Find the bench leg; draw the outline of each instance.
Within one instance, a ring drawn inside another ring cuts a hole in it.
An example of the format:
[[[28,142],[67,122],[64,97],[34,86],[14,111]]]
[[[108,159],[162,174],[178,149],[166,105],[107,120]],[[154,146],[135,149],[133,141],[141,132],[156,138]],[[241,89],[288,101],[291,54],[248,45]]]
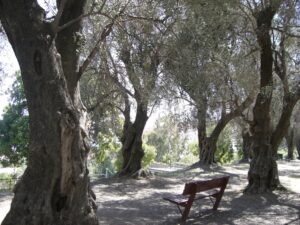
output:
[[[222,196],[222,194],[218,194],[215,198],[216,198],[213,208],[213,210],[217,210],[221,200]]]
[[[185,222],[189,214],[191,207],[193,203],[194,202],[188,202],[188,203],[185,207],[184,211],[183,211],[181,220],[184,222],[184,220]]]

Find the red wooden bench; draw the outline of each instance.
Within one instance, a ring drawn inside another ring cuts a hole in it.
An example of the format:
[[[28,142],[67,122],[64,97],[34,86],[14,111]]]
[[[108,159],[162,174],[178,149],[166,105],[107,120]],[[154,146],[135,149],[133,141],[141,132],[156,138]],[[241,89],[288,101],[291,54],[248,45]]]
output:
[[[182,216],[180,220],[185,221],[189,214],[191,208],[194,201],[208,197],[209,197],[213,204],[213,210],[217,210],[226,187],[230,176],[223,176],[225,177],[216,178],[208,180],[194,181],[186,183],[182,194],[180,195],[172,195],[163,197],[163,199],[175,204],[176,204]],[[182,212],[181,206],[184,208]]]

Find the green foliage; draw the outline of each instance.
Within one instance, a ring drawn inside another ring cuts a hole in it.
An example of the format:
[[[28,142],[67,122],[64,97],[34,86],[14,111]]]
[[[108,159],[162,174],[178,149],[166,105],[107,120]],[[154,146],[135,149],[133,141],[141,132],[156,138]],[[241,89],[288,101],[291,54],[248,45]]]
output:
[[[114,173],[117,171],[119,171],[121,163],[120,162],[121,154],[120,152],[121,144],[115,136],[111,133],[109,134],[99,133],[98,136],[98,142],[99,144],[97,148],[94,148],[94,155],[96,166],[95,164],[96,169],[95,173],[105,174],[105,173],[107,169],[112,172]]]
[[[199,146],[198,142],[191,142],[188,146],[188,147],[190,150],[193,156],[197,156],[198,158],[199,154]]]
[[[151,163],[153,163],[157,155],[157,149],[153,146],[147,144],[143,144],[144,154],[144,156],[142,160],[142,166],[143,168],[147,168]]]
[[[0,173],[0,180],[10,180],[15,178],[16,177],[15,174],[5,173]]]
[[[221,164],[226,164],[232,162],[234,159],[234,153],[232,143],[230,137],[230,129],[228,128],[226,128],[222,133],[220,136],[219,140],[218,138],[217,149],[215,155],[215,160]]]
[[[122,105],[123,100],[120,95],[118,90],[108,77],[105,72],[98,74],[88,73],[83,76],[80,82],[82,100],[88,111],[92,122],[91,125],[91,138],[96,142],[97,142],[99,132],[103,133],[107,133],[114,132],[117,136],[121,136],[122,127],[123,121],[122,121],[118,107]],[[104,68],[101,67],[101,70],[104,71]]]
[[[181,159],[179,163],[181,163],[186,165],[190,165],[198,161],[199,160],[199,156],[197,156],[193,154],[185,154]]]
[[[149,145],[154,146],[157,152],[155,159],[156,162],[161,162],[169,164],[173,164],[179,162],[190,163],[194,162],[197,155],[197,144],[192,144],[188,145],[188,139],[185,133],[180,130],[179,123],[174,116],[169,115],[160,119],[156,122],[156,126],[152,132],[144,136],[145,142]],[[192,155],[195,154],[195,156]]]
[[[107,169],[113,173],[119,172],[121,169],[122,163],[121,144],[118,140],[116,136],[111,133],[107,134],[99,133],[98,136],[98,142],[99,144],[97,148],[94,148],[94,156],[95,162],[93,166],[95,167],[95,173],[99,174],[105,174]],[[147,144],[143,144],[143,148],[145,154],[142,160],[142,166],[147,167],[154,161],[157,154],[157,151],[155,147]]]
[[[13,173],[0,173],[0,191],[8,191],[8,190],[12,191],[16,183],[20,176],[24,171],[19,168],[18,169],[13,171]]]
[[[15,183],[15,176],[13,174],[1,173],[0,174],[0,191],[4,191],[11,190]]]
[[[145,136],[146,141],[148,145],[152,146],[156,146],[154,147],[159,150],[156,155],[155,161],[160,162],[162,162],[164,154],[166,153],[167,146],[166,141],[163,136],[161,132],[157,130],[157,127],[154,131],[146,135]]]
[[[20,75],[17,73],[17,80],[13,83],[13,87],[10,93],[10,104],[6,108],[1,121],[0,119],[0,161],[4,166],[13,165],[19,165],[26,161],[28,152],[29,144],[29,120],[26,101],[23,86]]]
[[[155,160],[158,162],[171,163],[176,162],[180,159],[180,155],[183,150],[183,143],[182,138],[179,131],[178,122],[176,122],[175,118],[171,116],[167,116],[157,121],[155,129],[145,138],[147,144],[154,146],[158,150],[157,155]]]

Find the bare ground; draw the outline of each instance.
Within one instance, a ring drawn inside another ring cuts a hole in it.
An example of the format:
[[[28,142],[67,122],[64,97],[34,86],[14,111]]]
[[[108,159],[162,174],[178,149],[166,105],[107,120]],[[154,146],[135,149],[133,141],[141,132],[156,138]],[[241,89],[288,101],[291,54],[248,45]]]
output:
[[[95,182],[93,188],[97,196],[98,212],[99,221],[101,225],[156,225],[160,224],[167,225],[180,224],[179,220],[180,216],[176,207],[166,201],[162,200],[162,196],[172,193],[181,193],[185,182],[198,179],[229,174],[231,177],[218,211],[213,213],[206,210],[212,206],[209,200],[204,200],[193,206],[190,217],[184,224],[213,224],[246,225],[268,224],[277,225],[300,225],[300,161],[291,161],[293,162],[279,161],[280,179],[283,185],[290,190],[286,192],[278,192],[266,194],[261,196],[251,195],[243,195],[242,191],[247,183],[246,176],[248,169],[248,164],[240,164],[217,168],[217,170],[211,171],[203,171],[199,169],[183,173],[173,173],[158,175],[150,179],[135,180],[131,179],[127,180],[118,178],[102,179]],[[0,195],[0,222],[8,210],[12,195],[8,193]]]

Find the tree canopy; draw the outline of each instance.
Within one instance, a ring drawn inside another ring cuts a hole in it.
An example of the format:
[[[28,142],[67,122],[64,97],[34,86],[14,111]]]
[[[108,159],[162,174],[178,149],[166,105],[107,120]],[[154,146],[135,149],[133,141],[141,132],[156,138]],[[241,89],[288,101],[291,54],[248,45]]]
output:
[[[29,143],[29,121],[27,105],[24,92],[23,85],[21,79],[20,74],[18,74],[10,92],[10,104],[6,108],[1,120],[0,121],[0,160],[3,165],[13,165],[17,166],[26,161],[28,155]]]
[[[19,164],[26,159],[28,166],[16,191],[10,212],[3,225],[15,224],[19,221],[33,221],[32,224],[97,224],[95,199],[89,183],[88,154],[92,147],[92,156],[103,166],[117,168],[118,176],[139,177],[153,160],[166,163],[184,161],[196,167],[229,162],[243,154],[244,161],[250,160],[249,179],[246,192],[255,193],[264,193],[280,187],[276,160],[283,138],[287,138],[289,148],[299,142],[297,131],[296,113],[300,97],[299,28],[300,2],[296,0],[218,0],[214,1],[200,0],[149,0],[143,1],[91,0],[23,1],[0,0],[1,32],[5,33],[19,63],[20,71],[10,93],[11,97],[0,124],[0,159],[3,164]],[[149,133],[147,126],[150,117],[163,111],[167,112],[157,120],[155,127]],[[294,158],[290,149],[288,158]]]

